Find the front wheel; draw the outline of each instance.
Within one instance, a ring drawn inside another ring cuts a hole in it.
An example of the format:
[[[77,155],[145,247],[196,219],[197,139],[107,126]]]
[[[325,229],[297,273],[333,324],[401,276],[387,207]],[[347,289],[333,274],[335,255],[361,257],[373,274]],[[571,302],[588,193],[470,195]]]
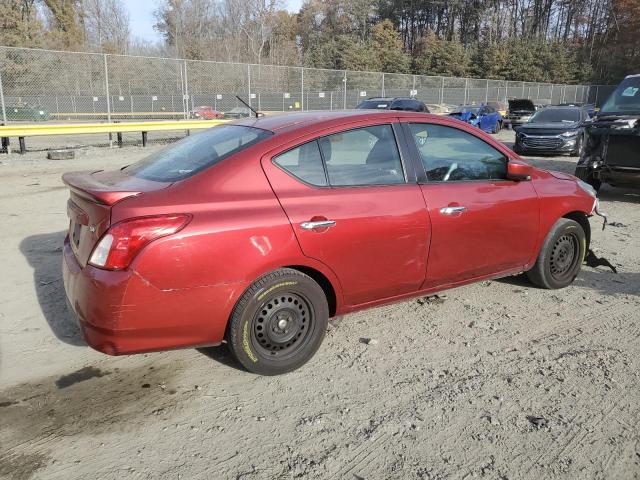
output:
[[[250,372],[265,375],[276,375],[292,371],[307,362],[317,351],[324,337],[328,324],[329,312],[327,300],[324,291],[312,278],[296,270],[283,268],[265,275],[256,280],[242,296],[236,305],[231,316],[227,332],[227,340],[230,350],[238,361]]]
[[[558,289],[563,288],[571,284],[577,276],[579,272],[586,253],[586,235],[580,224],[573,220],[561,218],[554,225],[548,234],[544,242],[533,268],[526,272],[530,281],[540,287],[550,289]]]

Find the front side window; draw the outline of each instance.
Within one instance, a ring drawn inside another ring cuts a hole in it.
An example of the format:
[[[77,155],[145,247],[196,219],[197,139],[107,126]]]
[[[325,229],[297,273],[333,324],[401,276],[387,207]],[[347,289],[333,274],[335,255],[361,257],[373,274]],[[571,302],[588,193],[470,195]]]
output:
[[[391,125],[376,125],[342,132],[323,137],[318,140],[327,169],[329,182],[332,186],[383,185],[404,183],[405,179],[395,137]]]
[[[175,182],[188,177],[234,154],[271,136],[272,132],[256,128],[234,125],[225,125],[215,127],[194,135],[189,136],[123,169],[126,174],[144,179],[162,182]]]
[[[480,139],[468,133],[453,127],[431,124],[409,124],[410,132],[418,150],[427,175],[428,180],[433,182],[507,179],[507,160],[503,154]]]
[[[312,141],[279,155],[274,158],[273,162],[292,175],[306,183],[317,186],[327,186],[325,173],[319,148],[317,141]]]

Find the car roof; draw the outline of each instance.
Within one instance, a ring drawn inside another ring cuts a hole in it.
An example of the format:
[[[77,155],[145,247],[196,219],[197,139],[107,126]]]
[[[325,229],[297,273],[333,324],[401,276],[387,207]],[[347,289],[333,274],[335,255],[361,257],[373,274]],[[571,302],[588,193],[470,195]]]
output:
[[[277,133],[282,133],[299,129],[326,127],[360,121],[375,120],[391,120],[399,117],[420,119],[439,118],[439,116],[418,112],[387,110],[355,110],[313,111],[297,112],[269,115],[257,118],[250,117],[232,123],[234,124],[259,128]]]
[[[405,100],[410,100],[420,102],[418,99],[410,97],[370,97],[363,101],[386,101]]]
[[[545,110],[562,109],[585,110],[584,109],[584,107],[579,105],[550,105],[545,107]]]

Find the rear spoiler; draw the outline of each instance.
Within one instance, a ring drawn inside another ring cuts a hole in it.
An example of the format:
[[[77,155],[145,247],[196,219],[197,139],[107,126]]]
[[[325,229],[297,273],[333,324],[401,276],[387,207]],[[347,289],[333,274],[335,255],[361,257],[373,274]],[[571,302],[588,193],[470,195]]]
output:
[[[80,196],[93,202],[105,205],[110,206],[125,198],[137,195],[143,192],[143,190],[125,189],[127,190],[118,190],[112,186],[106,185],[98,181],[92,175],[101,171],[97,171],[73,172],[67,173],[62,176],[62,181],[75,193]]]

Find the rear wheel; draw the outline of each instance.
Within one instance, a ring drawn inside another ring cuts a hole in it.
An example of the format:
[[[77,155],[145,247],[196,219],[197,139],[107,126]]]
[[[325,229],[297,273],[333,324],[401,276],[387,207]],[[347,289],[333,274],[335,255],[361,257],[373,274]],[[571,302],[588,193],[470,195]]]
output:
[[[235,307],[230,320],[227,333],[227,340],[231,351],[238,361],[250,372],[266,375],[276,375],[291,371],[303,365],[314,355],[323,340],[328,324],[329,312],[327,300],[323,290],[312,278],[298,271],[284,268],[274,271],[259,278],[242,296]]]
[[[501,123],[500,121],[496,121],[495,128],[494,126],[493,133],[495,134],[499,133],[502,127]]]
[[[563,288],[571,284],[579,273],[586,251],[586,235],[581,225],[573,220],[562,218],[555,223],[545,240],[533,268],[527,272],[528,278],[536,285],[543,288],[552,289]]]

